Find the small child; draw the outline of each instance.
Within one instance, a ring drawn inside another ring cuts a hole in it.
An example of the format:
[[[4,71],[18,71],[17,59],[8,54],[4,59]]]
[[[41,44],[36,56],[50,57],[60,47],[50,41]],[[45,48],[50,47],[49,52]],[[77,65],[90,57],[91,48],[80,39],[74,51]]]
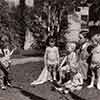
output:
[[[97,76],[97,87],[100,91],[100,34],[96,34],[96,35],[92,37],[92,41],[94,46],[94,49],[92,51],[92,59],[90,68],[91,68],[92,73],[92,77],[90,85],[87,87],[90,88],[94,86],[95,78],[96,74]]]
[[[9,83],[8,73],[9,75],[9,70],[11,62],[10,57],[16,48],[14,48],[11,52],[8,47],[7,45],[5,49],[4,47],[2,50],[3,54],[2,52],[3,55],[0,60],[0,66],[3,72],[2,74],[4,74],[3,76],[3,80],[2,81],[4,82],[1,82],[6,84],[4,85],[11,86],[10,81]],[[3,86],[2,84],[2,88],[6,88]]]
[[[68,71],[69,73],[71,69],[71,67],[74,72],[74,68],[76,65],[77,64],[76,61],[77,60],[75,52],[76,44],[72,42],[68,42],[70,43],[67,43],[66,48],[67,52],[70,52],[66,55],[68,56],[65,56],[65,57],[61,64],[59,68],[60,74],[60,79],[58,83],[61,83],[62,82],[62,78],[66,77],[65,76],[64,73],[65,75]],[[63,67],[64,63],[66,63],[65,67],[64,65]]]
[[[45,56],[44,54],[44,59],[45,67],[46,65],[49,72],[51,79],[50,78],[51,81],[56,80],[56,72],[57,74],[56,70],[57,72],[57,67],[59,63],[59,54],[58,47],[55,46],[55,40],[53,36],[51,36],[51,38],[50,36],[48,41],[49,43],[48,42],[49,46],[46,47]]]
[[[75,53],[76,47],[76,43],[72,42],[68,42],[70,43],[67,43],[67,48],[66,48],[69,53],[66,57],[65,55],[65,57],[61,64],[59,68],[60,74],[60,79],[58,83],[59,84],[63,83],[62,82],[63,77],[66,77],[64,74],[69,72],[70,73],[70,77],[69,81],[68,81],[64,83],[64,87],[67,88],[71,89],[74,85],[77,86],[81,84],[82,85],[83,84],[83,80],[81,75],[79,66],[78,62],[78,58],[76,52]],[[64,67],[63,65],[66,61],[66,65]],[[70,86],[68,86],[68,84],[69,82]],[[77,81],[80,80],[82,81]]]
[[[84,81],[84,83],[87,79],[88,75],[87,75],[89,67],[88,69],[88,67],[90,62],[88,61],[90,56],[90,51],[91,53],[90,47],[92,49],[91,43],[92,45],[91,41],[90,41],[82,34],[80,34],[80,38],[79,42],[80,46],[78,53],[78,54],[80,58],[80,60],[79,60],[82,74]]]

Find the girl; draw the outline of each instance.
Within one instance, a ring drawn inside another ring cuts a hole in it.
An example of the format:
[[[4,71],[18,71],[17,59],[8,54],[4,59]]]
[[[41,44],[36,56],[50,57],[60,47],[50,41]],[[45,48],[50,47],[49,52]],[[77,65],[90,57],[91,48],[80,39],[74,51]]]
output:
[[[83,84],[83,80],[80,70],[78,62],[78,58],[76,52],[75,53],[76,47],[76,43],[72,42],[68,42],[70,43],[67,43],[67,50],[69,53],[68,54],[64,59],[61,64],[59,68],[60,74],[60,79],[58,83],[61,83],[62,82],[62,78],[66,76],[64,74],[69,72],[70,73],[70,77],[69,81],[68,81],[64,83],[64,87],[70,89],[75,89],[75,88],[79,86],[77,85],[82,85]],[[63,65],[66,61],[66,65],[64,67]]]
[[[65,55],[65,57],[61,64],[59,68],[60,74],[60,79],[58,83],[61,83],[62,81],[62,77],[63,79],[65,75],[64,74],[70,71],[70,69],[71,67],[74,72],[74,68],[76,65],[74,64],[77,64],[76,61],[77,60],[75,52],[76,44],[72,42],[68,42],[70,43],[67,43],[66,48],[68,53],[66,57]],[[65,67],[64,65],[63,67],[64,63],[66,63]]]
[[[45,54],[44,57],[44,62],[45,66],[38,79],[32,82],[31,85],[35,85],[42,84],[48,80],[52,80],[50,81],[56,80],[56,74],[57,66],[59,63],[59,53],[58,49],[55,45],[55,40],[53,36],[50,36],[48,39],[48,44],[49,44],[46,48]]]
[[[92,37],[93,45],[94,45],[94,49],[92,51],[92,59],[90,68],[91,68],[92,73],[92,77],[90,85],[87,87],[90,88],[94,86],[95,78],[96,74],[97,76],[97,88],[100,89],[100,35],[98,34],[96,34],[96,35]]]
[[[85,34],[80,34],[80,41],[79,39],[80,47],[78,53],[78,54],[80,58],[79,62],[80,64],[82,75],[85,82],[87,79],[87,75],[88,71],[89,67],[88,69],[89,64],[88,60],[89,60],[91,50],[89,49],[92,49],[91,43],[92,45],[91,41],[90,41],[86,38],[87,37],[83,35]]]

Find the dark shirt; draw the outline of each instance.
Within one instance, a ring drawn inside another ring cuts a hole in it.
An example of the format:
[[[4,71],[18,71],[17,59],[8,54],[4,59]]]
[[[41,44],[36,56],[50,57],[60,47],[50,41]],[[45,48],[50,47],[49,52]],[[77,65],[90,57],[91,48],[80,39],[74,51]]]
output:
[[[99,19],[100,21],[100,6],[99,8],[100,4],[96,5],[95,3],[91,5],[89,9],[89,22],[92,21],[94,22],[94,25]],[[92,25],[94,26],[89,26],[89,29],[88,38],[92,39],[90,38],[96,34],[100,33],[100,26]]]

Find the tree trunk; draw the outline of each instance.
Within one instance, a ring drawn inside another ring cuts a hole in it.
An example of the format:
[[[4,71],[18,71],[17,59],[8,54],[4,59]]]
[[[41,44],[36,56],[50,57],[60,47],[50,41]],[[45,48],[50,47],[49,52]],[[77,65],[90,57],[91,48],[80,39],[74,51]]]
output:
[[[22,42],[22,47],[21,45],[22,49],[24,47],[25,35],[26,29],[26,25],[24,15],[24,11],[26,7],[25,4],[25,0],[20,0],[19,11],[19,18],[20,16],[19,21],[21,29],[20,32],[21,30],[20,37],[20,38]]]
[[[65,34],[66,41],[70,41],[77,42],[79,41],[79,34],[81,29],[81,25],[79,16],[76,14],[70,14],[72,15],[68,15],[68,24],[69,22],[68,28],[68,32],[66,33]]]

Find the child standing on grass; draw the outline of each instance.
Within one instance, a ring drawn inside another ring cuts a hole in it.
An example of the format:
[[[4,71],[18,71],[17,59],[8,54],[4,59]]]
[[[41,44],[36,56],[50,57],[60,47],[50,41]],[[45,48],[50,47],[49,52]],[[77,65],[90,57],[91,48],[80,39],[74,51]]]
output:
[[[49,36],[51,37],[48,37],[48,41],[46,42],[48,42],[48,46],[46,48],[44,56],[44,67],[42,71],[37,80],[34,81],[30,84],[31,86],[36,85],[42,84],[48,81],[49,80],[54,81],[52,80],[56,80],[56,73],[57,67],[59,63],[59,54],[58,47],[55,46],[55,40],[53,36]]]
[[[2,70],[0,71],[0,77],[1,77],[0,83],[1,82],[1,87],[2,89],[6,89],[6,86],[11,86],[10,82],[9,82],[10,81],[8,76],[9,76],[9,68],[10,68],[11,60],[10,60],[10,57],[16,48],[13,49],[12,51],[9,50],[9,47],[10,45],[6,45],[5,49],[4,46],[2,47],[2,57],[0,57],[0,69]],[[5,85],[4,85],[5,82]],[[3,44],[4,45],[4,44]]]
[[[92,51],[92,55],[91,66],[90,66],[92,74],[91,82],[89,86],[87,87],[89,88],[94,87],[95,79],[96,75],[97,77],[97,82],[96,86],[97,84],[97,89],[99,89],[100,91],[100,34],[96,34],[96,35],[92,37],[92,41],[94,46],[94,49]]]
[[[80,60],[79,58],[80,67],[81,65],[81,70],[84,82],[88,81],[87,80],[87,77],[90,76],[86,74],[88,74],[90,59],[90,55],[92,53],[90,53],[92,48],[92,44],[90,40],[85,36],[83,35],[85,34],[80,34],[80,38],[79,42],[80,46],[78,53]]]
[[[55,46],[55,40],[52,36],[50,37],[49,38],[48,43],[49,41],[49,46],[46,47],[45,56],[44,54],[44,59],[45,67],[46,65],[49,72],[51,78],[50,81],[56,80],[57,66],[58,68],[59,60],[59,54],[58,47]]]

